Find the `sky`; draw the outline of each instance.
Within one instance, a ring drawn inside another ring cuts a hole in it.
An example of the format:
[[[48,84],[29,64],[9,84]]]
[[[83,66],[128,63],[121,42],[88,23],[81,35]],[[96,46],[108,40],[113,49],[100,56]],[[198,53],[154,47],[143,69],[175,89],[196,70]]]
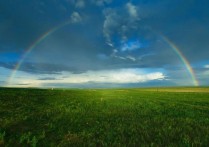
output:
[[[63,0],[0,0],[0,86],[5,87],[39,87],[92,88],[133,87],[177,86],[202,86],[209,85],[209,0],[189,0],[185,1],[179,0],[172,1],[164,0]]]

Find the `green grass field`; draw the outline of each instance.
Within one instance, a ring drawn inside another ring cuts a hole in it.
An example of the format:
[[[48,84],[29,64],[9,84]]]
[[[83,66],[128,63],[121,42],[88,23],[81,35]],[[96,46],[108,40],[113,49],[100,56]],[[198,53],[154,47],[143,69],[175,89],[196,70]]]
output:
[[[0,146],[91,146],[209,146],[209,88],[189,88],[158,88],[136,89],[105,89],[65,90],[59,89],[55,90],[39,89],[12,89],[0,88]]]

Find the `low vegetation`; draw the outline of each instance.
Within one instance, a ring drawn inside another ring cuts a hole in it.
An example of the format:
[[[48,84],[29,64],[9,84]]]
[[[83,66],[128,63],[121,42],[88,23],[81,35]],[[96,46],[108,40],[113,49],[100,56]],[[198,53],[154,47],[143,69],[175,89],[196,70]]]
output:
[[[160,88],[138,89],[90,89],[80,90],[76,89],[72,90],[60,89],[53,90],[45,89],[12,89],[0,88],[0,146],[85,146],[162,146],[209,146],[209,88],[188,88]]]

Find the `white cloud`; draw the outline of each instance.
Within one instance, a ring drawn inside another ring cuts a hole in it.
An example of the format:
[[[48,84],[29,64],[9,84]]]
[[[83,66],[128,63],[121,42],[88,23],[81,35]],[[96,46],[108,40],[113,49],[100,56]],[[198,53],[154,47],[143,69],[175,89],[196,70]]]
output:
[[[110,9],[109,9],[105,11],[105,20],[103,26],[103,33],[106,39],[107,39],[107,43],[110,44],[112,44],[111,37],[111,36],[113,32],[112,30],[119,26],[118,20],[119,16],[118,17],[117,13]]]
[[[138,41],[134,41],[130,42],[132,41],[123,44],[121,48],[121,51],[124,51],[122,52],[127,51],[133,51],[138,49],[141,48],[141,43],[137,40]]]
[[[108,8],[103,11],[105,18],[103,25],[103,33],[105,38],[108,43],[109,44],[113,44],[115,43],[113,37],[118,36],[121,40],[122,41],[127,41],[132,33],[130,32],[134,32],[138,31],[139,25],[139,21],[138,10],[136,6],[130,3],[127,3],[124,7],[116,8]]]
[[[134,57],[129,55],[127,56],[122,56],[114,54],[112,54],[112,57],[115,58],[123,60],[130,60],[134,62],[138,60]]]
[[[82,21],[82,19],[79,13],[78,12],[74,12],[72,13],[70,18],[72,23],[77,23]]]
[[[208,68],[209,70],[209,65],[205,65],[204,68]]]
[[[106,42],[107,45],[111,47],[113,47],[115,46],[111,43],[110,42]]]
[[[153,80],[161,80],[165,78],[164,74],[160,72],[157,72],[147,73],[141,70],[137,69],[118,69],[114,70],[108,70],[92,71],[88,71],[84,73],[78,74],[64,73],[64,75],[68,75],[69,78],[66,78],[62,80],[60,80],[60,83],[73,83],[75,84],[92,82],[99,83],[118,83],[122,84],[131,83],[138,83],[145,82]],[[59,80],[55,80],[57,81],[47,81],[50,82],[59,82]]]
[[[84,83],[89,82],[108,83],[135,83],[146,82],[151,80],[164,79],[165,77],[162,72],[144,73],[142,72],[137,69],[120,69],[116,70],[111,70],[93,71],[89,71],[85,73],[81,74],[74,75],[70,75],[71,78],[65,80],[69,83]]]
[[[39,80],[40,78],[44,78],[49,75],[37,75],[27,73],[23,72],[17,72],[16,76],[14,78],[8,86],[23,87],[40,87],[45,84],[55,83],[60,84],[84,84],[89,82],[102,83],[109,83],[122,84],[135,83],[139,83],[146,82],[154,80],[163,80],[165,79],[165,75],[161,72],[151,72],[147,73],[146,70],[135,68],[131,68],[129,69],[122,69],[108,70],[90,71],[84,72],[86,73],[75,74],[68,72],[62,72],[62,74],[58,75],[54,75],[56,78],[55,80],[51,79],[47,80]],[[51,75],[49,76],[53,78],[53,75]]]
[[[126,4],[126,7],[130,16],[136,18],[138,18],[137,7],[133,5],[133,4],[129,2],[129,3]]]
[[[128,59],[122,56],[113,55],[112,57],[117,58],[123,60],[125,60]]]
[[[132,56],[128,55],[126,58],[132,61],[136,61],[136,58]]]

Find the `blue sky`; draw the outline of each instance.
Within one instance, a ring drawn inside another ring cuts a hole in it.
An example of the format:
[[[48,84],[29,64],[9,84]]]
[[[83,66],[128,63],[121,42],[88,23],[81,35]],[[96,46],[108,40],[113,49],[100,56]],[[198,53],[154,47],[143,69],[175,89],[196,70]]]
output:
[[[173,1],[163,0],[123,0],[29,0],[22,0],[18,1],[10,0],[0,0],[0,86],[19,87],[122,87],[165,86],[195,86],[194,78],[200,85],[209,85],[209,20],[208,16],[209,12],[209,1],[205,0],[191,0],[187,1],[177,0]],[[14,70],[16,65],[21,62],[21,64],[17,70]],[[174,48],[181,52],[181,57],[177,54]],[[183,57],[188,62],[187,66],[182,60]],[[35,43],[30,53],[26,52]]]

